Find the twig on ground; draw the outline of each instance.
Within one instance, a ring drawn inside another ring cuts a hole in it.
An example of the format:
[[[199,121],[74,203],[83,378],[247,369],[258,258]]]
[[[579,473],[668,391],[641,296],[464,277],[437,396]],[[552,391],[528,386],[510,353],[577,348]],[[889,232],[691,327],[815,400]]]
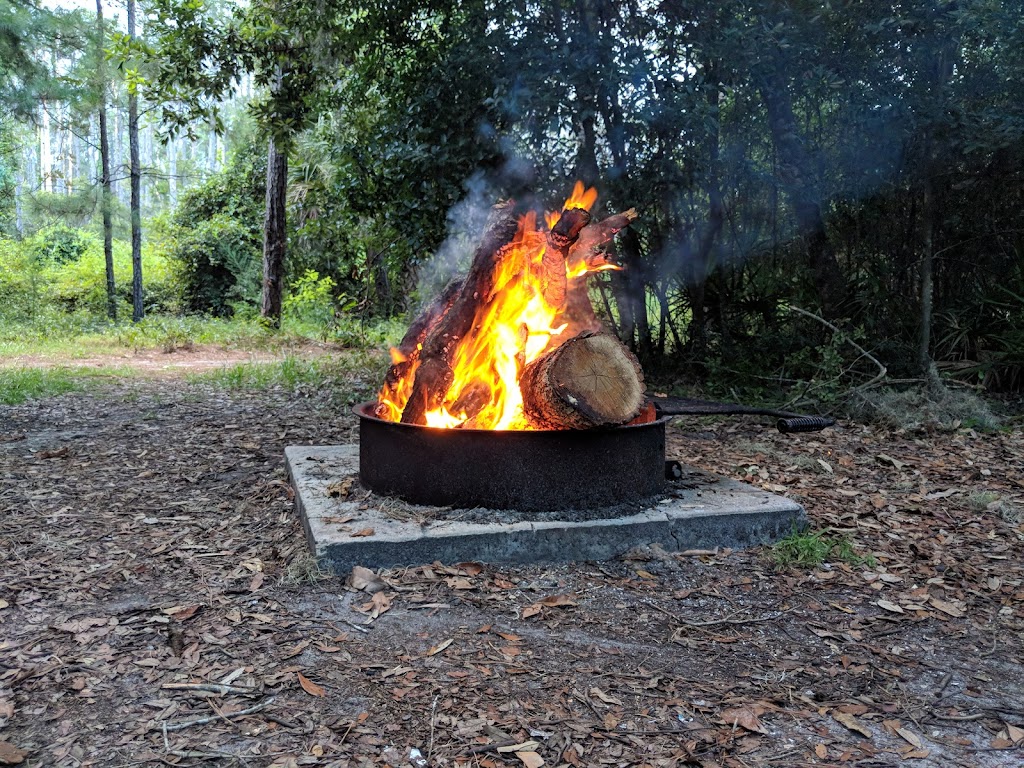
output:
[[[168,690],[194,691],[204,693],[209,693],[223,696],[231,694],[248,695],[253,695],[259,692],[255,688],[249,687],[242,687],[213,683],[165,683],[161,687]]]
[[[181,730],[196,725],[203,725],[218,720],[222,717],[225,719],[231,719],[246,716],[261,711],[270,705],[275,701],[275,697],[271,697],[265,701],[248,708],[227,714],[206,716],[171,724],[163,723],[162,726],[165,731],[174,731]]]
[[[354,623],[346,619],[339,619],[340,622],[345,624],[350,627],[362,633],[369,633],[369,629],[363,626]],[[341,632],[338,628],[334,626],[329,624],[329,626],[332,626],[336,631]]]
[[[936,699],[941,699],[946,689],[949,685],[953,678],[953,673],[949,671],[944,677],[941,682],[938,690],[936,691],[935,696]]]
[[[430,730],[428,748],[426,757],[428,761],[431,759],[434,745],[434,737],[436,717],[436,712],[439,699],[439,696],[435,696],[432,703],[431,710]]]
[[[931,714],[931,716],[937,719],[945,721],[973,721],[988,717],[994,717],[986,712],[981,712],[979,713],[973,713],[969,715],[949,715]]]

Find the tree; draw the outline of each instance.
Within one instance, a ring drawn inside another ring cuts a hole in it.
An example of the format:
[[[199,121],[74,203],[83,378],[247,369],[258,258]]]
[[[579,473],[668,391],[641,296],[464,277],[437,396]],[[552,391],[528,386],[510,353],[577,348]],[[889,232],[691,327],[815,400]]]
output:
[[[112,320],[116,320],[117,312],[116,286],[114,276],[113,247],[113,228],[111,207],[112,199],[110,161],[110,152],[107,122],[107,80],[104,49],[105,29],[102,0],[96,0],[97,16],[97,41],[96,86],[99,99],[98,114],[99,147],[101,168],[100,187],[100,199],[103,233],[103,245],[106,276],[107,304],[107,315]]]
[[[288,154],[298,133],[331,102],[347,37],[343,33],[349,22],[344,3],[306,4],[259,0],[244,8],[236,8],[228,18],[191,0],[157,0],[153,6],[158,40],[145,51],[151,74],[148,85],[157,100],[163,101],[163,118],[172,130],[185,128],[199,118],[211,119],[220,126],[216,100],[229,93],[244,73],[251,73],[256,83],[265,89],[264,95],[253,102],[252,111],[268,142],[267,189],[264,238],[264,273],[261,315],[274,328],[280,325],[287,241],[286,196]]]
[[[128,131],[130,162],[130,206],[131,228],[132,274],[133,322],[140,322],[144,316],[141,244],[141,172],[139,152],[139,125],[137,88],[130,82],[128,100]],[[129,40],[134,42],[136,38],[136,0],[127,0],[127,23]]]

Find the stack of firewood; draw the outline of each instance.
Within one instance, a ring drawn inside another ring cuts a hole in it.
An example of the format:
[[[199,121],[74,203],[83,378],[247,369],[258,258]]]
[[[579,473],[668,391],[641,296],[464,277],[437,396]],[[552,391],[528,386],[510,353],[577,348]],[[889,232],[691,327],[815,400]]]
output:
[[[573,206],[565,210],[547,232],[528,233],[538,240],[534,247],[538,256],[528,267],[536,273],[535,285],[549,306],[557,308],[556,325],[565,327],[551,338],[540,357],[528,362],[521,358],[519,382],[526,426],[536,429],[579,429],[627,423],[638,415],[645,401],[642,369],[633,355],[596,317],[588,292],[585,273],[606,264],[604,246],[637,216],[633,209],[593,223],[589,211]],[[461,342],[480,330],[477,324],[481,309],[500,299],[502,266],[517,248],[524,248],[524,231],[513,202],[495,205],[466,276],[450,284],[413,323],[394,354],[379,400],[378,416],[403,422],[416,425],[426,424],[426,413],[450,401],[455,359]],[[474,426],[474,404],[486,398],[464,390],[458,397],[457,410],[465,415],[464,426]]]

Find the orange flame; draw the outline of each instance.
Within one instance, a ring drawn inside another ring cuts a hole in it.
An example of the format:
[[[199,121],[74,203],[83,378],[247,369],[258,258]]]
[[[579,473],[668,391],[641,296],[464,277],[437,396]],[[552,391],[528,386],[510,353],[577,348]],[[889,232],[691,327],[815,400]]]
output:
[[[427,426],[439,428],[467,427],[498,430],[531,429],[523,415],[523,404],[518,382],[524,367],[543,353],[551,339],[567,326],[559,317],[563,308],[545,301],[540,267],[547,245],[546,232],[560,219],[561,211],[545,214],[546,229],[539,228],[536,214],[531,212],[521,217],[516,234],[495,275],[493,297],[481,297],[473,325],[473,331],[460,340],[452,361],[453,382],[441,406],[425,414]],[[413,358],[397,385],[382,390],[379,399],[378,415],[385,420],[398,421],[411,393],[419,359]],[[578,181],[562,209],[583,208],[589,211],[597,200],[597,192]],[[582,260],[565,269],[569,284],[590,272],[619,268],[609,263],[588,264]],[[392,361],[396,364],[406,362],[405,355],[392,349]]]

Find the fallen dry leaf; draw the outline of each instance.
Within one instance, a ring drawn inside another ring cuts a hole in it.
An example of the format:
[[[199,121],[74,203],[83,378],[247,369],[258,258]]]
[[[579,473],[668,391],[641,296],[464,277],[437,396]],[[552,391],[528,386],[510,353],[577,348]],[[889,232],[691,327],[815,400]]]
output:
[[[578,605],[571,595],[555,595],[546,597],[537,602],[539,605],[550,607],[574,606]]]
[[[920,738],[914,733],[903,727],[895,728],[897,734],[898,734],[913,747],[916,749],[923,749],[923,744]]]
[[[27,751],[18,748],[6,741],[0,740],[0,764],[7,765],[16,765],[21,763],[27,755]]]
[[[722,722],[730,726],[738,725],[748,731],[766,734],[768,733],[759,720],[759,715],[764,713],[763,708],[755,704],[749,706],[737,707],[723,710],[720,716]]]
[[[819,759],[825,759],[828,755],[828,751],[826,745],[822,743],[818,743],[814,748],[815,754]]]
[[[868,738],[872,737],[872,732],[852,715],[848,713],[834,711],[831,716],[838,722],[850,730],[857,732]]]
[[[320,697],[326,697],[326,690],[321,686],[312,681],[299,672],[297,676],[300,685],[305,692],[313,696]]]
[[[605,703],[609,704],[622,706],[622,701],[616,697],[608,695],[596,687],[592,687],[589,693]]]
[[[522,619],[526,619],[536,615],[542,612],[543,608],[538,602],[524,607],[521,613]]]
[[[373,528],[368,527],[356,532],[350,534],[351,537],[366,537],[374,535],[375,531]]]
[[[526,768],[540,768],[545,765],[545,761],[537,752],[531,751],[517,751],[515,754],[517,758],[521,761]]]
[[[887,611],[900,614],[904,614],[905,612],[901,606],[886,600],[878,600],[875,604],[879,607]]]
[[[177,621],[183,622],[194,617],[201,607],[201,604],[192,604],[194,605],[174,609],[168,614]]]
[[[527,741],[518,744],[506,746],[497,747],[497,751],[500,753],[511,753],[523,751],[525,752],[534,751],[541,745],[536,741]]]
[[[348,578],[348,586],[354,589],[372,594],[384,590],[387,585],[382,578],[369,569],[358,565],[353,567]]]
[[[425,655],[428,656],[433,656],[449,647],[452,643],[454,639],[448,639],[430,648]]]
[[[357,610],[370,615],[370,619],[374,619],[391,608],[391,598],[386,592],[377,592],[372,595],[371,601],[358,606]]]
[[[1007,738],[1012,742],[1016,743],[1024,741],[1024,729],[1014,725],[1008,724],[1006,726]]]
[[[966,613],[962,609],[955,604],[951,602],[932,597],[929,600],[929,604],[938,610],[952,617],[957,618],[963,617]]]
[[[343,498],[349,496],[355,479],[354,477],[349,477],[339,481],[329,484],[326,489],[326,493],[329,497],[336,498]]]
[[[901,757],[905,760],[912,759],[923,759],[929,757],[931,751],[927,749],[913,749],[901,753]]]

